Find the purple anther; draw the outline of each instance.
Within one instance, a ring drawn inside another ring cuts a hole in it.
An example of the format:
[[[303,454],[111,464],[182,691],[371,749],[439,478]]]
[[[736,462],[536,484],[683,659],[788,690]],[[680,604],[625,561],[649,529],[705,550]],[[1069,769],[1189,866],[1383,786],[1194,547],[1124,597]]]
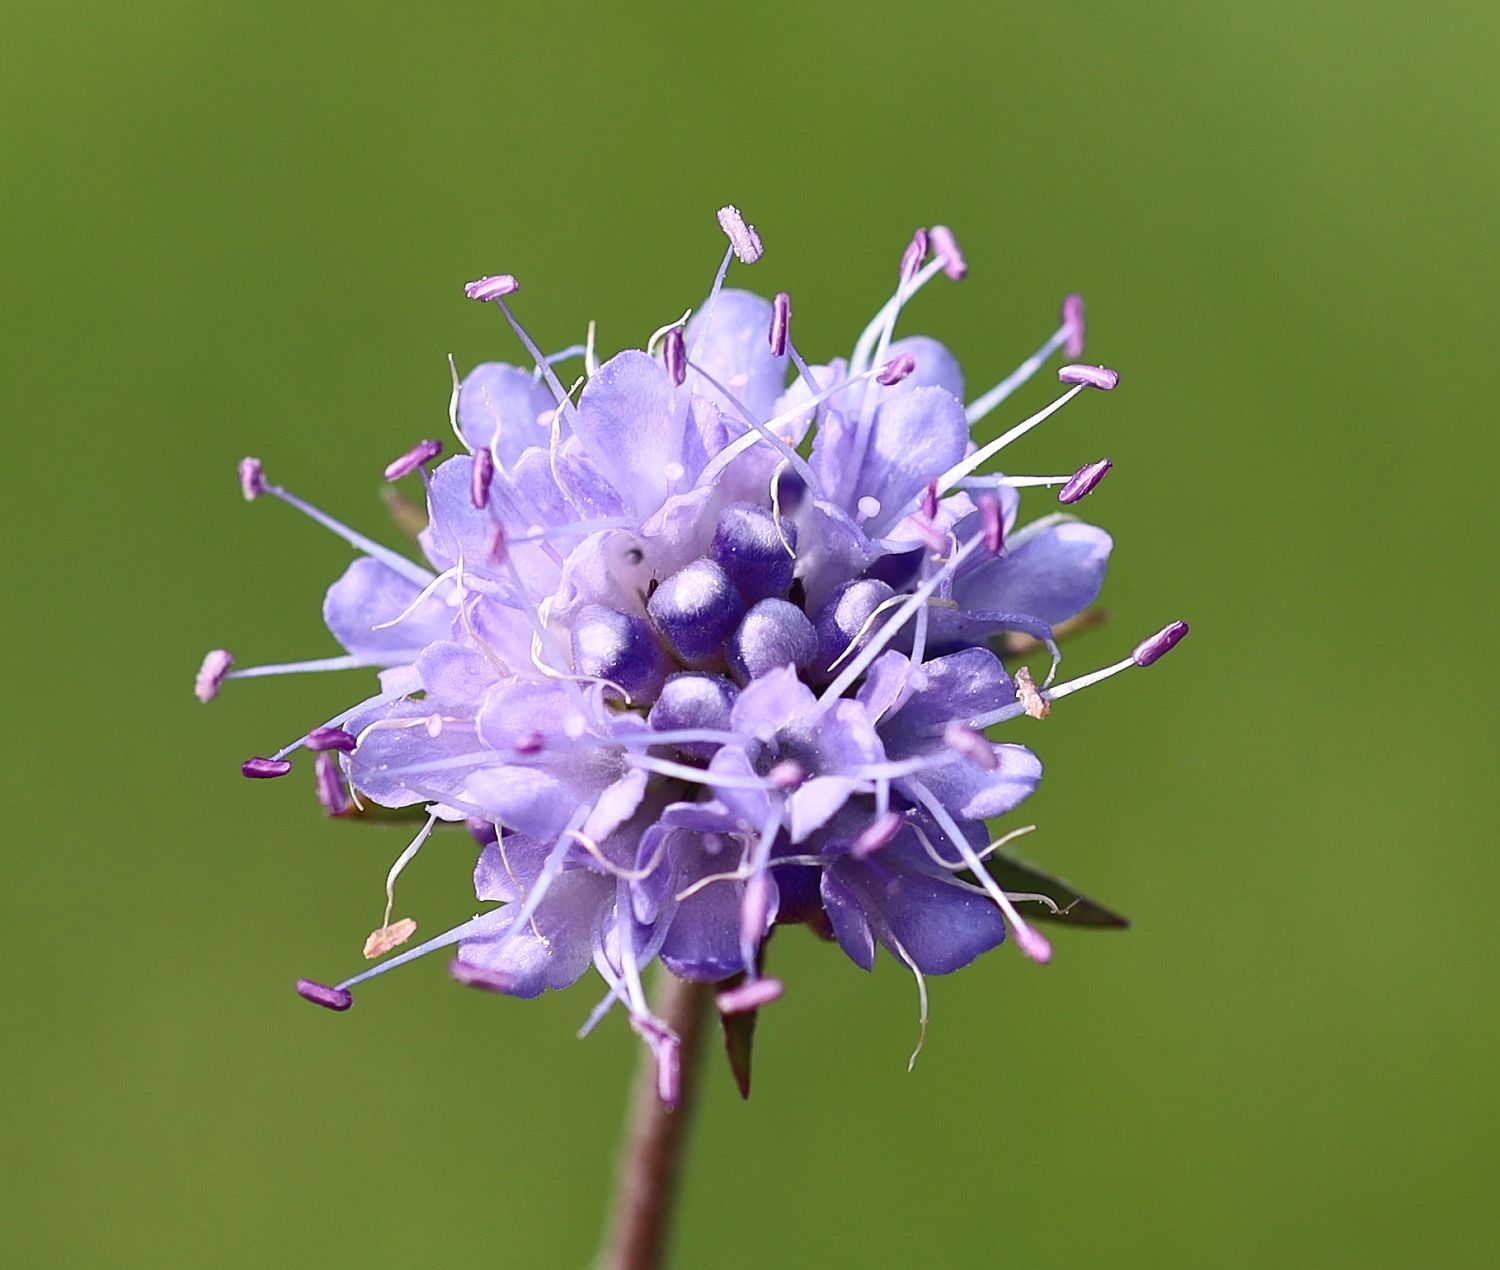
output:
[[[494,474],[494,459],[488,446],[482,446],[474,453],[471,471],[471,502],[476,509],[482,509],[486,507]]]
[[[769,333],[770,348],[774,357],[779,357],[786,355],[790,316],[790,301],[788,293],[780,292],[774,297],[772,317]]]
[[[309,750],[315,752],[334,750],[347,753],[353,751],[357,744],[357,737],[344,729],[333,727],[320,727],[306,734],[303,744]]]
[[[442,443],[429,439],[423,441],[387,465],[384,471],[384,478],[389,481],[395,481],[411,473],[441,453],[443,449]]]
[[[1070,292],[1064,299],[1061,306],[1060,319],[1066,329],[1064,349],[1067,357],[1075,360],[1082,355],[1085,343],[1085,310],[1082,295]]]
[[[493,565],[498,565],[504,562],[508,553],[508,542],[504,526],[499,520],[494,520],[491,525],[488,532],[488,546],[487,555],[489,563]]]
[[[454,958],[448,968],[450,976],[461,985],[478,988],[487,991],[506,994],[514,992],[517,982],[512,976]]]
[[[682,327],[673,325],[665,334],[663,345],[663,352],[666,369],[674,384],[680,386],[685,382],[687,367],[687,358]]]
[[[342,816],[349,808],[349,798],[337,761],[333,754],[324,752],[317,755],[315,766],[315,789],[318,800],[329,816]]]
[[[1087,385],[1106,391],[1114,389],[1119,381],[1118,373],[1105,367],[1082,364],[1070,364],[1059,369],[1058,378],[1061,383],[1071,385]]]
[[[1112,466],[1112,461],[1106,458],[1083,466],[1063,485],[1058,495],[1058,501],[1063,504],[1076,503],[1091,493],[1102,481]]]
[[[522,755],[529,755],[538,753],[544,748],[545,738],[541,732],[533,730],[517,736],[512,745],[516,753]]]
[[[963,280],[967,273],[967,264],[963,253],[952,231],[946,226],[931,227],[930,236],[934,253],[943,263],[943,271],[951,280]]]
[[[784,992],[784,986],[781,980],[767,977],[748,981],[719,993],[716,998],[716,1004],[720,1015],[733,1015],[751,1012],[780,999]]]
[[[330,1010],[340,1012],[348,1010],[353,1004],[352,994],[349,990],[331,987],[306,979],[299,979],[296,984],[296,992],[306,1000]]]
[[[802,765],[792,759],[785,759],[775,764],[767,773],[767,779],[780,790],[789,791],[797,789],[806,779],[806,773]]]
[[[850,853],[854,859],[864,860],[889,844],[900,831],[904,823],[903,818],[896,812],[888,811],[875,817],[860,833],[851,844]]]
[[[269,779],[284,776],[292,770],[292,763],[287,760],[256,756],[245,760],[241,765],[242,774],[247,778],[258,779]]]
[[[880,373],[876,376],[877,382],[883,386],[893,386],[909,376],[915,370],[915,359],[912,354],[903,352],[885,364]]]
[[[195,678],[195,695],[200,702],[207,703],[217,696],[223,681],[234,662],[232,654],[226,649],[215,649],[206,654]]]
[[[934,520],[937,515],[939,503],[938,494],[938,482],[935,477],[926,484],[920,498],[920,509],[923,515],[929,520]]]
[[[1149,666],[1170,651],[1190,631],[1187,622],[1178,620],[1172,623],[1154,635],[1138,644],[1132,653],[1132,659],[1137,666],[1144,667]]]
[[[718,210],[717,217],[721,228],[728,238],[735,254],[742,263],[753,264],[763,256],[763,246],[755,229],[747,223],[737,208],[732,205],[727,205]]]
[[[259,459],[247,456],[238,463],[238,475],[243,495],[246,501],[253,501],[263,493],[265,488],[262,465]]]
[[[950,545],[946,536],[938,531],[931,520],[925,516],[912,515],[905,518],[905,525],[912,530],[933,553],[944,553]]]
[[[949,747],[984,770],[993,772],[998,766],[998,759],[991,744],[974,728],[955,720],[947,725],[944,731],[944,740]]]
[[[977,505],[980,513],[984,547],[992,555],[999,554],[1004,545],[1004,528],[999,501],[993,494],[985,493],[978,498]]]
[[[468,298],[482,302],[499,299],[519,290],[519,281],[512,275],[502,275],[486,276],[465,285],[464,291]]]
[[[497,827],[493,822],[476,817],[469,817],[466,821],[466,827],[475,841],[482,846],[487,846],[497,841],[498,837]]]
[[[929,244],[927,231],[919,227],[903,254],[900,267],[900,277],[903,283],[909,283],[920,268],[928,253]]]

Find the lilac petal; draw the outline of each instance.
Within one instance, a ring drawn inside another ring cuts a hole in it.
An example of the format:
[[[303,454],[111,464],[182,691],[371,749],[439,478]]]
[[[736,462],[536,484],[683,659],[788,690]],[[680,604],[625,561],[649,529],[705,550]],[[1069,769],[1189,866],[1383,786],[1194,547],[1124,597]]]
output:
[[[698,343],[707,314],[706,306],[700,308],[686,327],[686,344],[695,354],[695,362],[731,394],[752,416],[761,421],[772,418],[785,381],[787,363],[771,353],[766,334],[772,320],[773,303],[744,290],[724,289],[714,306],[706,337]],[[740,419],[739,411],[713,385],[700,381],[693,388],[721,406],[732,419]]]
[[[459,429],[472,450],[491,449],[502,468],[510,469],[528,447],[548,445],[551,421],[556,405],[547,386],[535,379],[530,371],[502,363],[494,362],[477,365],[462,381],[457,409]]]
[[[878,536],[912,512],[919,494],[934,474],[944,472],[961,460],[968,449],[969,431],[962,404],[942,388],[925,387],[893,395],[878,407],[871,427],[868,446],[854,482],[854,498],[872,497],[879,501],[881,511],[870,518],[863,528],[872,536]]]
[[[481,807],[503,826],[537,838],[555,838],[566,826],[582,800],[579,789],[550,772],[534,766],[505,765],[482,769],[472,774],[466,785],[468,800]]]
[[[482,850],[474,870],[474,885],[477,900],[489,902],[522,902],[540,875],[552,845],[515,832],[506,832],[503,837],[503,848],[494,840]]]
[[[601,792],[581,831],[584,835],[597,842],[607,838],[636,812],[644,798],[647,786],[647,773],[641,769],[628,772]]]
[[[745,969],[739,935],[740,911],[746,884],[738,879],[711,882],[683,900],[677,907],[659,954],[665,966],[681,978],[702,982],[714,982]],[[709,875],[731,871],[738,863],[738,856],[727,851],[715,856],[704,851],[696,834],[680,834],[673,846],[672,887],[679,893]]]
[[[686,400],[679,395],[662,366],[644,353],[630,349],[607,361],[590,379],[581,395],[573,423],[574,432],[591,458],[623,498],[642,517],[657,509],[668,494],[668,470],[673,463],[681,467],[682,442],[687,413]]]
[[[846,903],[857,905],[876,937],[895,955],[902,956],[897,945],[923,974],[943,974],[958,970],[1005,939],[1005,924],[996,906],[984,895],[965,888],[948,878],[893,862],[893,857],[882,853],[861,864],[846,858],[831,865],[824,886],[825,897],[838,886]],[[835,933],[844,942],[836,920]]]
[[[965,379],[957,358],[939,341],[923,335],[915,335],[896,340],[889,346],[888,361],[903,355],[909,355],[915,360],[915,370],[898,386],[898,391],[910,391],[918,388],[932,386],[940,387],[962,402],[965,397]]]
[[[593,959],[594,931],[601,909],[612,903],[616,891],[613,880],[582,869],[571,869],[555,877],[529,922],[497,939],[468,939],[459,945],[459,961],[495,976],[494,985],[514,997],[532,998],[549,988],[562,989],[574,983],[589,967]]]
[[[906,758],[947,747],[943,736],[950,721],[966,719],[1015,700],[1014,684],[997,656],[986,648],[970,648],[923,663],[921,687],[915,688],[901,707],[882,722],[880,734],[890,758]]]
[[[427,646],[417,659],[416,665],[427,697],[436,704],[473,713],[478,709],[485,693],[498,679],[498,672],[486,656],[477,649],[448,640],[439,640]]]
[[[864,707],[871,720],[879,720],[904,700],[911,682],[913,668],[910,659],[896,651],[887,651],[876,658],[869,668],[856,694],[856,700]]]
[[[991,771],[965,758],[922,773],[921,781],[958,819],[973,820],[991,819],[1008,813],[1033,793],[1041,779],[1042,765],[1033,753],[1022,746],[1007,744],[994,747],[995,766]]]
[[[861,782],[841,776],[819,776],[808,780],[788,797],[791,841],[795,844],[803,842],[826,823],[845,803]]]
[[[845,879],[837,871],[837,865],[825,870],[821,884],[821,892],[824,908],[837,941],[847,956],[860,968],[869,971],[874,967],[875,943],[870,923],[866,918],[860,895],[849,887]]]
[[[1003,611],[1029,615],[1055,626],[1083,611],[1099,596],[1113,542],[1105,531],[1082,523],[1066,522],[1048,525],[1033,534],[1023,530],[1012,539],[1009,554],[992,559],[955,584],[954,598],[962,608]]]
[[[814,707],[816,699],[811,689],[799,681],[794,667],[786,666],[768,672],[744,688],[734,702],[731,713],[731,724],[734,730],[766,740]]]
[[[372,557],[357,558],[326,593],[323,609],[324,621],[331,633],[350,653],[368,660],[372,665],[398,665],[413,662],[428,643],[447,637],[453,615],[444,600],[433,594],[420,601],[409,615],[402,617],[421,592],[417,586]],[[374,628],[394,622],[383,629]]]

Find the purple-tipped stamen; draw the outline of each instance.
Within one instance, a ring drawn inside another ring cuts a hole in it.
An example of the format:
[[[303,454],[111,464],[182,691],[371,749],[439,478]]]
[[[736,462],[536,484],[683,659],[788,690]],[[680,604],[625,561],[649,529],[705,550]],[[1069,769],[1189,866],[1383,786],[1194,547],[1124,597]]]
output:
[[[443,447],[437,440],[426,439],[387,465],[384,470],[384,476],[387,481],[395,481],[415,471],[424,464],[442,453]]]
[[[254,756],[241,763],[241,771],[245,777],[253,779],[270,779],[284,776],[292,770],[291,761],[258,756]]]
[[[1132,652],[1131,659],[1137,666],[1146,667],[1158,660],[1168,652],[1189,633],[1189,625],[1184,621],[1179,620],[1172,623],[1138,645]]]
[[[494,473],[494,460],[489,447],[482,447],[474,454],[471,472],[471,502],[476,509],[482,509],[487,506]]]
[[[490,564],[498,566],[506,561],[508,554],[508,543],[506,531],[503,525],[499,520],[494,520],[488,531],[487,557]]]
[[[238,463],[238,475],[243,495],[246,501],[253,501],[265,490],[262,462],[257,458],[247,456]]]
[[[1076,503],[1094,491],[1112,467],[1112,461],[1107,458],[1082,466],[1064,485],[1058,495],[1058,502],[1066,505]]]
[[[330,1010],[338,1012],[347,1011],[353,1004],[352,993],[346,989],[330,987],[307,979],[299,979],[296,984],[296,992],[306,1000]]]
[[[342,728],[326,726],[315,729],[307,734],[303,743],[308,750],[315,752],[335,750],[347,753],[356,749],[357,737]]]
[[[332,753],[318,753],[315,763],[315,790],[319,803],[330,816],[340,816],[349,810],[349,799],[337,761]]]
[[[728,238],[736,256],[743,264],[753,264],[763,256],[763,245],[754,227],[747,224],[739,210],[731,204],[718,209],[717,217],[721,228]]]
[[[685,382],[687,367],[687,359],[682,328],[674,325],[665,334],[663,346],[664,361],[667,371],[675,385],[680,386]]]
[[[482,302],[500,299],[519,290],[519,282],[513,275],[504,274],[483,277],[464,286],[465,295],[471,299]]]
[[[937,516],[939,501],[937,479],[933,478],[924,488],[920,500],[920,509],[923,515],[929,520],[934,520]]]
[[[774,297],[772,317],[769,333],[770,349],[775,357],[782,357],[786,353],[789,329],[790,313],[790,301],[788,293],[780,292]]]
[[[993,494],[985,493],[978,498],[977,504],[981,517],[982,536],[985,549],[992,555],[998,555],[1004,546],[1004,527],[999,500]]]
[[[1065,339],[1064,350],[1067,357],[1074,360],[1082,356],[1085,345],[1085,335],[1086,331],[1084,302],[1081,294],[1071,293],[1064,298],[1061,307],[1060,318],[1064,329]]]
[[[784,986],[781,980],[774,978],[758,978],[719,993],[715,999],[719,1013],[723,1015],[733,1015],[751,1012],[780,999],[784,992]]]
[[[928,234],[924,228],[918,228],[903,254],[900,267],[900,276],[903,286],[910,283],[927,257],[929,246]]]
[[[943,272],[951,279],[956,281],[964,279],[967,274],[967,264],[963,253],[952,231],[946,226],[939,225],[931,228],[930,235],[933,250],[936,258],[942,262]]]
[[[206,703],[214,699],[218,694],[221,684],[233,665],[233,655],[226,649],[215,649],[206,654],[195,678],[195,694],[198,701]]]
[[[1070,364],[1059,369],[1058,378],[1061,383],[1069,385],[1085,385],[1105,391],[1113,390],[1119,382],[1119,374],[1115,371],[1102,366],[1092,366],[1084,364]]]
[[[893,386],[908,377],[915,369],[915,357],[909,353],[902,353],[887,362],[876,378],[876,382],[883,386]]]
[[[864,860],[889,844],[901,830],[904,820],[898,813],[888,811],[876,816],[874,820],[861,831],[851,844],[850,853],[855,859]]]

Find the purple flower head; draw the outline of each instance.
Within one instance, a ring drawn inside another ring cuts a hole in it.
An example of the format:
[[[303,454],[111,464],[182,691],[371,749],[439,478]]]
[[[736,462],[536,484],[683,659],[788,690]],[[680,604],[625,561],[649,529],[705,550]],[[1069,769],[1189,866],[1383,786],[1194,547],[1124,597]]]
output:
[[[882,948],[918,977],[951,973],[1010,938],[1033,963],[1049,961],[1053,948],[1027,919],[1060,915],[1046,879],[1003,855],[987,823],[1012,811],[1038,786],[1042,765],[1028,747],[989,731],[1013,723],[1024,734],[1057,700],[1126,669],[1150,666],[1187,632],[1176,622],[1107,668],[1052,686],[1060,656],[1054,630],[1094,604],[1113,544],[1107,534],[1058,511],[1018,525],[1021,489],[1059,485],[1065,506],[1090,493],[1109,468],[1107,459],[1061,477],[999,474],[992,461],[1089,387],[1114,388],[1115,372],[1076,364],[1061,369],[1064,394],[980,444],[970,434],[1060,350],[1082,351],[1082,300],[1069,296],[1060,326],[1015,370],[975,397],[949,350],[924,335],[895,336],[905,305],[939,273],[962,279],[968,266],[950,230],[919,231],[903,256],[895,290],[843,355],[809,366],[789,338],[789,304],[724,286],[729,268],[761,257],[761,239],[732,206],[718,212],[729,245],[706,301],[647,342],[597,363],[592,342],[547,357],[505,301],[519,289],[509,274],[468,284],[470,298],[494,302],[528,355],[521,365],[488,362],[455,379],[450,415],[460,452],[427,470],[443,447],[426,440],[386,467],[390,479],[421,471],[429,515],[414,556],[390,550],[242,464],[245,496],[271,495],[343,539],[358,555],[324,597],[323,621],[343,652],[304,661],[238,668],[223,649],[205,657],[194,690],[206,702],[230,679],[355,670],[375,678],[334,718],[303,720],[295,741],[242,767],[258,780],[287,774],[308,750],[317,800],[330,815],[354,817],[371,804],[419,815],[422,827],[387,872],[385,916],[363,948],[378,963],[332,987],[300,980],[300,994],[335,1011],[349,1008],[356,985],[442,949],[458,982],[525,999],[597,973],[604,993],[586,1027],[618,1005],[656,1057],[663,1098],[677,1097],[679,1040],[647,1006],[641,972],[655,960],[680,977],[715,984],[725,1016],[770,1007],[783,988],[762,971],[777,927],[810,923],[866,970]],[[485,912],[408,948],[415,921],[390,921],[396,884],[434,834],[453,838],[462,824],[481,846],[473,882]],[[1014,639],[1051,654],[1044,682],[1001,660]],[[567,389],[554,366],[582,354],[581,393]]]

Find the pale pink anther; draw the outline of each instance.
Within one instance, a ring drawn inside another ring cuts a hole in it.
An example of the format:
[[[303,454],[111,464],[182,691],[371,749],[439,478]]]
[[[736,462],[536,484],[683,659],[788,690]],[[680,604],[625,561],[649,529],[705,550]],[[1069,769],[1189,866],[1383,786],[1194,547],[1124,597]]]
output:
[[[931,228],[930,233],[932,247],[935,255],[943,264],[943,271],[950,279],[961,280],[966,277],[967,271],[966,259],[952,231],[946,226],[939,225]]]
[[[1064,349],[1066,357],[1075,360],[1082,356],[1084,350],[1086,329],[1084,301],[1080,294],[1070,293],[1062,302],[1060,318],[1066,329]]]
[[[519,282],[513,275],[503,274],[483,277],[465,285],[464,292],[468,298],[482,302],[500,299],[519,290]]]
[[[851,844],[850,853],[854,859],[864,860],[890,843],[900,831],[905,821],[897,812],[887,811],[876,816],[859,834]]]
[[[459,984],[497,993],[509,993],[515,990],[516,984],[514,977],[506,974],[457,959],[453,959],[448,966],[449,976]]]
[[[1111,370],[1106,366],[1085,366],[1080,363],[1064,367],[1056,373],[1058,382],[1064,384],[1086,384],[1091,388],[1097,388],[1103,392],[1108,392],[1121,381],[1119,372]]]
[[[752,1012],[779,999],[784,994],[784,985],[780,979],[767,977],[747,981],[733,988],[720,992],[716,997],[716,1003],[719,1013],[726,1016]]]
[[[955,719],[945,727],[944,738],[948,746],[984,770],[993,772],[998,766],[998,760],[993,747],[978,731]]]
[[[791,759],[785,759],[774,765],[767,774],[767,779],[780,790],[787,791],[794,790],[802,784],[806,777],[805,770],[801,764]]]
[[[387,481],[395,481],[415,471],[424,464],[442,453],[443,447],[437,440],[428,439],[422,441],[411,449],[388,464],[384,470],[384,476]]]
[[[903,352],[887,362],[875,379],[881,386],[893,386],[908,377],[915,369],[915,359],[912,354]]]
[[[246,501],[252,501],[265,491],[262,462],[257,458],[247,456],[238,463],[238,475],[243,495]]]
[[[922,228],[918,228],[903,254],[900,267],[900,276],[903,283],[910,283],[927,257],[929,246],[927,231]]]
[[[727,205],[718,210],[717,217],[721,228],[728,238],[735,254],[742,263],[753,264],[763,256],[763,245],[754,227],[747,224],[738,209],[732,205]]]
[[[215,649],[206,654],[195,679],[195,695],[200,702],[207,703],[217,696],[223,681],[234,662],[232,654],[226,649]]]
[[[1053,955],[1052,946],[1048,940],[1029,926],[1019,922],[1013,923],[1013,932],[1017,946],[1033,962],[1042,965],[1049,963]]]

